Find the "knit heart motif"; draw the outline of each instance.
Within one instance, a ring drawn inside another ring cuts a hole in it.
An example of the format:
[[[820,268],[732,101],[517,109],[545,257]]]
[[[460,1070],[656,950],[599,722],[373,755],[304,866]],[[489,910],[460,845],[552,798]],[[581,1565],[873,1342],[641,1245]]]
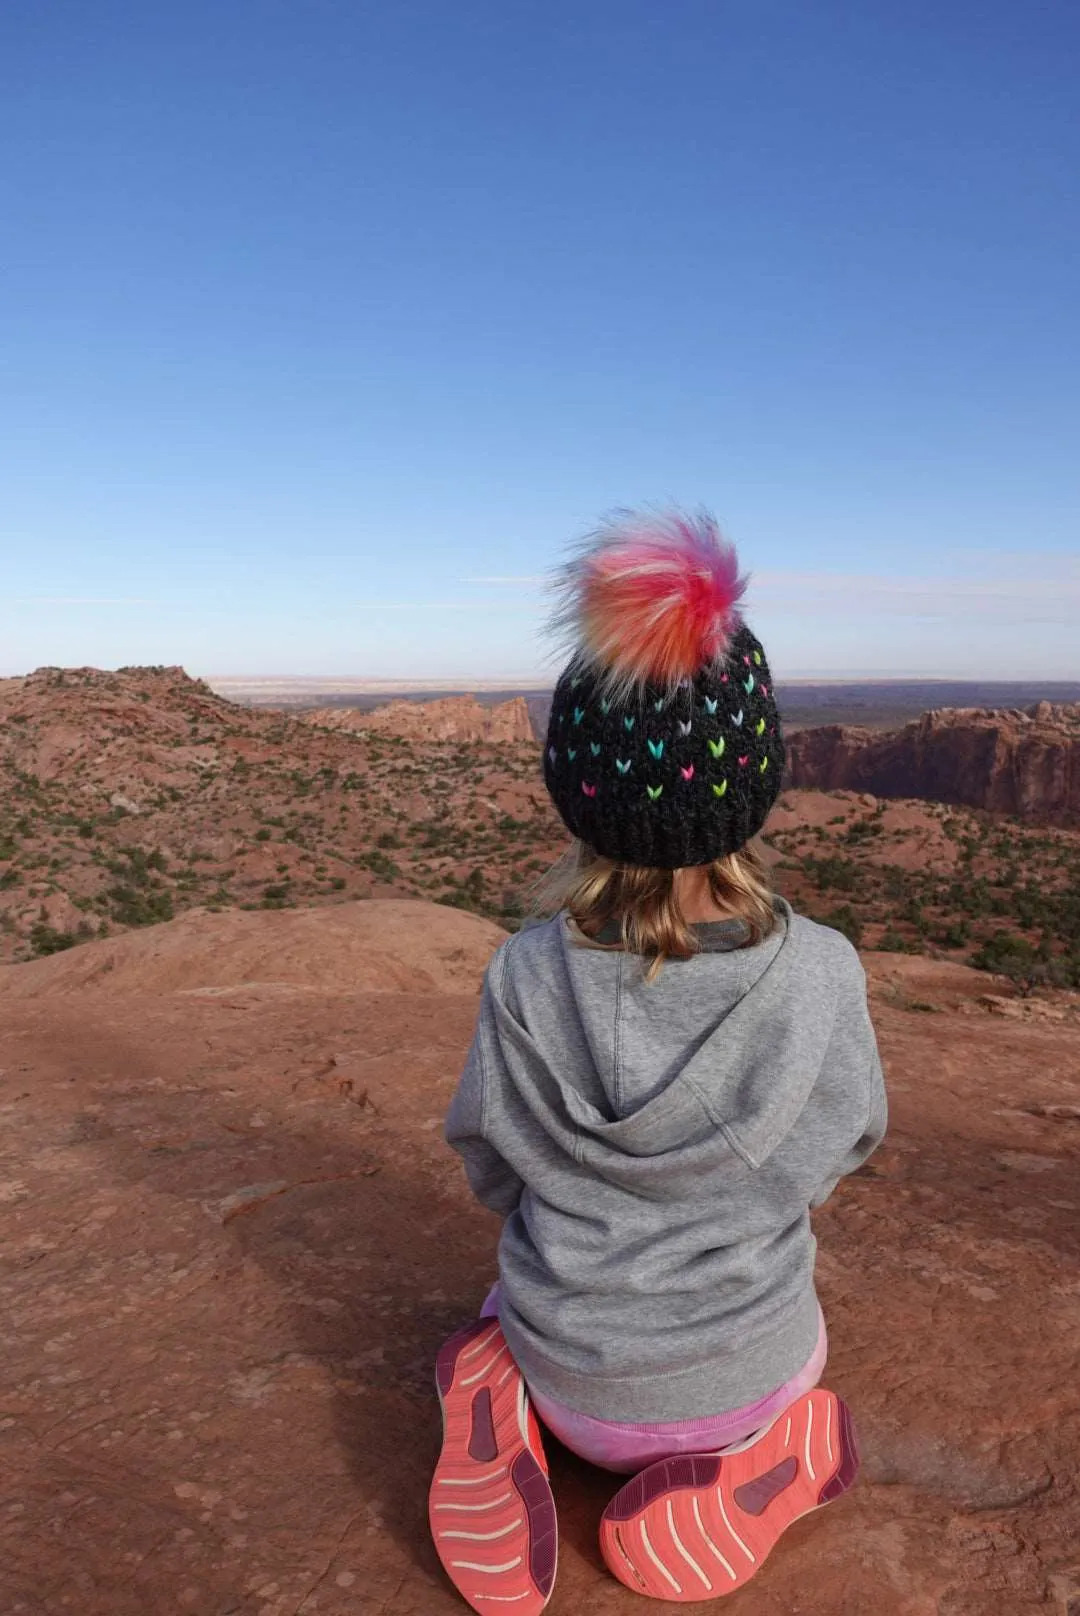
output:
[[[743,683],[745,691],[749,694],[753,689],[755,684],[753,673],[751,672]]]
[[[717,759],[723,756],[726,745],[726,740],[722,737],[718,740],[708,740],[708,746],[712,757]]]
[[[577,749],[568,747],[567,750],[567,756],[572,762],[576,757],[577,753]]]
[[[611,701],[605,698],[600,700],[600,709],[602,714],[606,716],[610,712]]]
[[[759,772],[763,774],[769,766],[769,759],[767,755],[761,759],[759,766]]]
[[[631,767],[631,760],[626,760],[616,759],[616,766],[620,774],[625,775],[628,773]]]
[[[573,722],[576,726],[581,723],[584,716],[584,708],[576,707],[573,714]]]
[[[764,718],[760,718],[755,727],[755,734],[760,737],[764,732],[766,727]]]
[[[590,744],[590,750],[593,756],[598,756],[601,751],[601,747],[600,743],[592,742]]]
[[[582,790],[585,795],[590,798],[594,798],[597,792],[597,788],[596,784],[590,785],[582,780]]]
[[[717,797],[723,797],[727,790],[727,778],[718,783],[713,783],[712,790]]]
[[[655,801],[661,796],[664,787],[661,785],[656,787],[648,786],[646,788],[650,800]]]
[[[554,746],[549,746],[548,751],[548,757],[553,765],[556,761],[558,755]]]
[[[733,722],[740,727],[742,725],[744,713],[741,707],[733,717]]]
[[[646,744],[654,759],[658,761],[661,759],[664,749],[664,740],[656,741],[649,739]]]
[[[654,712],[658,713],[662,711],[664,704],[663,699],[659,699],[653,702],[653,708]]]
[[[738,764],[741,766],[746,766],[749,761],[749,755],[738,757]]]
[[[755,649],[753,653],[753,660],[756,665],[760,666],[762,660],[760,651]]]
[[[625,729],[628,731],[632,730],[634,725],[635,720],[634,715],[625,715],[623,720]]]
[[[688,781],[693,779],[694,773],[694,765],[690,764],[689,766],[685,767],[680,766],[680,771],[684,779]]]
[[[677,731],[680,737],[686,737],[691,733],[692,725],[691,721],[680,721],[677,721]]]
[[[712,715],[716,714],[718,703],[718,698],[711,698],[705,697],[704,701],[706,712]]]

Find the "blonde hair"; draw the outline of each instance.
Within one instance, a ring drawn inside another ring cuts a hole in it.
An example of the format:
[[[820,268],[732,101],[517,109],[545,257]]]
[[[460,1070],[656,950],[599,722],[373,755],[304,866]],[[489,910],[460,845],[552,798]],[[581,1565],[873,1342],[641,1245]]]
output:
[[[666,959],[687,959],[700,951],[700,942],[683,915],[673,869],[633,866],[604,857],[577,839],[538,884],[534,913],[549,916],[566,909],[583,946],[638,954],[651,960],[644,979],[654,981]],[[733,919],[744,921],[748,931],[744,946],[754,946],[771,932],[775,924],[775,912],[765,864],[756,850],[747,845],[704,866],[713,901]],[[613,923],[621,934],[618,942],[602,943],[597,939]]]

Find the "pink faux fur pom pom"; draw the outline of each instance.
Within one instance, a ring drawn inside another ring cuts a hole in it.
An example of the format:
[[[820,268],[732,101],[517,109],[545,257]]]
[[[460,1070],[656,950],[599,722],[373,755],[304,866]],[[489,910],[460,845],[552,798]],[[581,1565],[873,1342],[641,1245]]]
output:
[[[579,656],[598,673],[607,696],[622,701],[652,683],[669,689],[721,658],[740,619],[736,607],[746,588],[734,548],[724,540],[713,517],[704,511],[694,516],[673,512],[622,512],[590,538],[579,556],[565,569],[558,587],[563,600],[555,624],[572,638]]]

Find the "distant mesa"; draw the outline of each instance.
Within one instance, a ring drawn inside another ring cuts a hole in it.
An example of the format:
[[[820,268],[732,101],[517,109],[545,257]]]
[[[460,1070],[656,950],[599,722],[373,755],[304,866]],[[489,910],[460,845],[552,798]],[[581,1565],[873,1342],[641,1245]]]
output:
[[[918,797],[1011,815],[1029,823],[1071,827],[1080,825],[1080,703],[1053,703],[1043,700],[1026,709],[935,709],[898,729],[882,732],[838,724],[798,731],[788,739],[788,776],[791,786],[828,790],[847,789],[888,797]]]
[[[384,706],[365,711],[344,707],[320,708],[299,714],[304,721],[324,728],[393,736],[416,741],[468,741],[481,740],[495,742],[534,741],[534,733],[526,699],[520,696],[494,704],[484,704],[471,694],[425,701],[395,700]]]

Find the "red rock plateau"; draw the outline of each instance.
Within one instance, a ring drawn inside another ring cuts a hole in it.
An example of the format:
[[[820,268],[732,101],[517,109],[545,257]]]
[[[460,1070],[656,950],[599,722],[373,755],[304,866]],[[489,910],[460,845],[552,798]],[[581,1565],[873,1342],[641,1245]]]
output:
[[[25,677],[0,680],[0,958],[19,959],[119,929],[161,921],[188,909],[335,904],[371,895],[428,897],[509,916],[521,911],[524,890],[547,866],[566,840],[542,787],[536,740],[437,739],[419,709],[421,738],[311,724],[293,714],[229,703],[177,668],[101,670],[45,668]],[[505,704],[504,728],[528,726],[524,702]]]
[[[534,736],[526,700],[519,696],[497,703],[483,704],[474,695],[432,699],[428,701],[396,700],[368,711],[345,707],[318,708],[299,715],[307,722],[330,729],[400,737],[407,740],[518,742],[534,743]]]
[[[470,1200],[458,1162],[440,1141],[441,1120],[471,1033],[483,965],[503,933],[482,917],[419,901],[368,901],[284,912],[195,914],[0,970],[0,1210],[4,1351],[0,1361],[0,1610],[9,1616],[460,1616],[428,1541],[424,1499],[440,1431],[431,1367],[438,1343],[478,1306],[494,1270],[497,1222]],[[1080,1322],[1080,997],[1016,999],[964,965],[872,952],[865,956],[891,1097],[891,1129],[882,1150],[815,1215],[819,1285],[831,1338],[825,1382],[850,1401],[861,1435],[863,1475],[851,1495],[794,1525],[736,1603],[743,1616],[1064,1616],[1080,1593],[1080,1399],[1076,1383]],[[617,1616],[646,1608],[602,1570],[595,1527],[614,1482],[549,1443],[563,1544],[550,1616]]]
[[[886,796],[925,798],[1013,816],[1032,824],[1080,826],[1080,704],[1052,704],[1044,700],[1024,710],[943,709],[929,712],[898,730],[884,732],[833,725],[799,731],[790,737],[788,773],[791,785],[829,790],[843,788]]]
[[[533,902],[536,885],[567,841],[541,783],[537,741],[468,738],[473,702],[400,703],[415,737],[350,725],[332,729],[290,713],[229,703],[178,669],[51,669],[0,682],[0,959],[22,960],[190,913],[329,907],[368,897],[422,897],[483,915],[511,929]],[[881,799],[858,792],[795,789],[781,795],[761,842],[779,888],[799,906],[867,945],[927,952],[996,969],[1032,965],[1036,976],[1063,986],[1080,985],[1080,834],[926,802]],[[513,729],[526,724],[525,703],[505,703]],[[436,736],[449,710],[461,726],[450,739]]]

